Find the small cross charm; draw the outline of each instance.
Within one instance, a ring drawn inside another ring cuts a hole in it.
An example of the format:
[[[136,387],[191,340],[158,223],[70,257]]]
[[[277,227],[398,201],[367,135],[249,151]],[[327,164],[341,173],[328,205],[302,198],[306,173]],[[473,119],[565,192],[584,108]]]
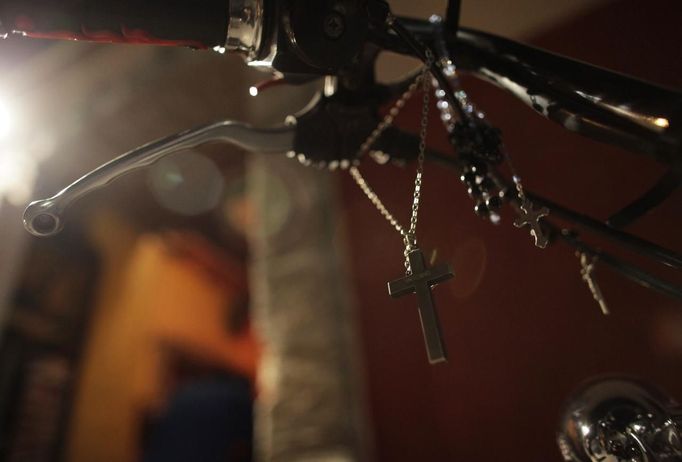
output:
[[[545,207],[534,211],[532,202],[525,198],[520,207],[522,213],[520,215],[514,222],[514,226],[518,228],[525,226],[531,226],[530,234],[534,237],[536,246],[543,249],[547,247],[549,241],[547,236],[540,224],[540,220],[541,218],[549,215],[549,209]]]
[[[389,294],[395,298],[412,293],[416,293],[417,297],[419,313],[429,361],[432,364],[443,362],[447,359],[439,322],[432,297],[431,288],[437,284],[453,277],[453,272],[449,264],[443,264],[427,269],[421,250],[417,248],[407,253],[411,270],[411,274],[403,278],[388,283]]]
[[[594,279],[593,275],[595,268],[595,258],[589,261],[587,255],[583,253],[579,254],[581,266],[581,275],[583,280],[588,286],[595,300],[599,305],[603,315],[609,315],[610,313],[604,297],[599,286]]]

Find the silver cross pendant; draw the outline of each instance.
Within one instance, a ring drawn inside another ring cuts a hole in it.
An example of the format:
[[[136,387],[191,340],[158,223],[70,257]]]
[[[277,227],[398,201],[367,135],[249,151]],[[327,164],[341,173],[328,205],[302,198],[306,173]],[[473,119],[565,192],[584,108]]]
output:
[[[547,235],[541,226],[540,219],[549,215],[549,210],[546,206],[539,209],[533,209],[533,205],[531,201],[525,198],[520,206],[520,215],[514,222],[514,226],[521,228],[525,226],[530,226],[530,233],[534,238],[536,246],[543,249],[547,247],[549,241]]]
[[[455,276],[449,264],[443,264],[427,269],[421,250],[417,248],[408,253],[411,272],[408,276],[388,283],[389,294],[395,298],[412,293],[416,293],[419,313],[429,361],[432,364],[447,361],[447,356],[442,337],[440,325],[432,296],[431,288],[437,284]]]

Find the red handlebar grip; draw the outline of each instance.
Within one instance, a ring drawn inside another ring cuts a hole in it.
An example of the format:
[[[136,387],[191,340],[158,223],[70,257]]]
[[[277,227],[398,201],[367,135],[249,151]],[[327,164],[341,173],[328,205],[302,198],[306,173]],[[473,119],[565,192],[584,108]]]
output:
[[[0,21],[6,30],[37,38],[80,40],[106,42],[140,43],[175,46],[187,46],[195,48],[209,48],[225,45],[229,16],[229,0],[63,0],[58,2],[54,0],[0,0]]]

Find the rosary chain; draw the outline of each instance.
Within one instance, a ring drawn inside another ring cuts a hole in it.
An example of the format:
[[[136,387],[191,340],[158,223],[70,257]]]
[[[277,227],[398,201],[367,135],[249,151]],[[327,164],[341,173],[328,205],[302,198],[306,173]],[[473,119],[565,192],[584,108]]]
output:
[[[387,208],[365,179],[357,167],[353,165],[348,171],[366,196],[388,222],[403,238],[405,245],[405,265],[406,271],[409,275],[411,271],[408,254],[417,247],[416,229],[417,225],[423,177],[423,166],[425,158],[430,96],[429,70],[434,60],[432,51],[427,49],[427,61],[421,73],[396,102],[389,112],[361,146],[358,157],[368,152],[379,137],[393,123],[395,118],[420,85],[423,92],[422,108],[419,138],[419,150],[417,158],[417,170],[412,204],[411,209],[410,226],[407,231]]]
[[[521,180],[521,178],[518,174],[508,152],[504,146],[502,146],[501,150],[505,160],[512,175],[512,179],[515,185],[518,195],[519,200],[521,204],[525,204],[527,200],[523,186]]]
[[[453,62],[445,56],[440,62],[444,74],[449,83],[457,101],[462,109],[461,114],[465,117],[476,117],[482,119],[486,119],[486,114],[473,103],[466,92],[461,86],[457,70]],[[500,149],[506,164],[507,164],[517,191],[519,199],[522,204],[526,202],[526,197],[521,178],[518,173],[513,163],[510,155],[505,146],[503,144]],[[449,132],[453,130],[453,126],[447,127],[450,116],[447,120],[443,119]],[[460,119],[463,123],[462,117],[461,115]],[[444,88],[443,90],[443,96],[445,93]]]

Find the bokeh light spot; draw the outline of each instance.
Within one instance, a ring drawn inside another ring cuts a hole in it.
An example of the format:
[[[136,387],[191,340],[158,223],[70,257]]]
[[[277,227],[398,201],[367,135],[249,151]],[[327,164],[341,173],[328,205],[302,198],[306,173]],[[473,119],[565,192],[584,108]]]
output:
[[[184,152],[165,157],[156,163],[149,171],[149,186],[154,197],[161,206],[175,213],[186,216],[193,216],[210,211],[218,205],[223,197],[224,187],[224,177],[214,162],[201,154],[190,152]]]

